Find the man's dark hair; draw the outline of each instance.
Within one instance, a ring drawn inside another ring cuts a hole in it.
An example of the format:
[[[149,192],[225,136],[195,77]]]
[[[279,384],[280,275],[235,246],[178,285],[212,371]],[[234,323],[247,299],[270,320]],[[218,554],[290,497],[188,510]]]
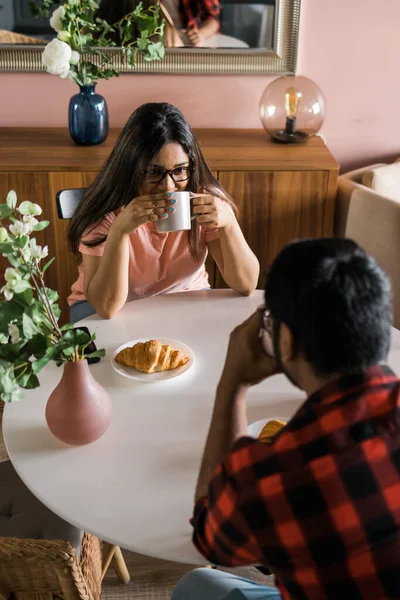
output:
[[[275,332],[283,321],[293,333],[297,347],[312,366],[317,375],[321,375],[359,371],[386,360],[389,349],[392,317],[391,300],[391,287],[388,277],[372,257],[368,256],[354,241],[348,239],[320,238],[293,242],[283,249],[272,264],[267,277],[265,292],[265,301],[274,322]]]

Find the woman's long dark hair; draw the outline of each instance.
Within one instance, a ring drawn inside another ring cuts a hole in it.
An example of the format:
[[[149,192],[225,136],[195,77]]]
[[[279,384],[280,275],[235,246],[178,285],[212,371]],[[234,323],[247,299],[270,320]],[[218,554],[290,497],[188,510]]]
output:
[[[140,195],[139,189],[144,172],[167,143],[179,143],[188,156],[193,169],[186,189],[196,193],[204,192],[222,198],[237,212],[233,201],[213,175],[203,156],[198,143],[189,125],[180,110],[167,103],[147,103],[138,108],[130,117],[122,131],[110,156],[92,184],[87,190],[71,221],[68,234],[69,247],[75,254],[79,255],[78,248],[84,232],[93,228],[109,213],[127,205],[131,200]],[[197,260],[201,255],[201,244],[200,227],[194,219],[189,236],[189,245],[192,256]],[[102,237],[85,244],[92,247],[103,243],[107,237]]]

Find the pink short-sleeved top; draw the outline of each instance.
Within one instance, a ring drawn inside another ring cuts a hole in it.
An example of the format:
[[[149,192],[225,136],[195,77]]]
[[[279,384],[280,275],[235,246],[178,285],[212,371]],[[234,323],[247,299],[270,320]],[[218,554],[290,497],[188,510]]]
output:
[[[155,223],[148,223],[138,228],[129,235],[129,282],[128,301],[144,298],[164,293],[170,293],[199,290],[209,287],[208,275],[205,269],[205,262],[208,252],[206,243],[219,238],[219,228],[202,228],[202,254],[197,262],[190,253],[188,238],[188,231],[183,231],[166,233],[158,231]],[[116,217],[115,213],[111,212],[93,229],[81,239],[85,242],[107,235]],[[77,281],[73,284],[68,301],[70,306],[79,301],[85,301],[84,288],[84,275],[82,263],[78,266],[79,274]],[[104,243],[95,247],[89,247],[80,241],[79,250],[83,255],[96,256],[102,256],[104,251]]]

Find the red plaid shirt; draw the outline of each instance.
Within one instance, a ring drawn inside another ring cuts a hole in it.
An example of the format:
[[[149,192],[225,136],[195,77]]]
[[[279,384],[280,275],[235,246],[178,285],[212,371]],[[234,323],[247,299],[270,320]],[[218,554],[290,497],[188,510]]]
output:
[[[207,18],[211,17],[215,19],[219,22],[220,9],[219,0],[179,0],[179,10],[182,26],[184,29],[193,28],[198,28]]]
[[[400,598],[400,381],[389,368],[376,366],[361,374],[344,377],[309,397],[286,427],[277,435],[274,443],[269,445],[247,437],[238,440],[232,451],[218,468],[210,484],[208,498],[200,499],[196,505],[193,520],[195,545],[211,563],[233,566],[248,564],[261,564],[273,569],[278,586],[284,599],[345,600]]]

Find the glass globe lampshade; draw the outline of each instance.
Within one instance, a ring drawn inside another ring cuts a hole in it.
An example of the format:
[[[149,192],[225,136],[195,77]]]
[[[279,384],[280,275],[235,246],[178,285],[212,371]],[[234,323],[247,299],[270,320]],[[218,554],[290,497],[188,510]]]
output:
[[[274,140],[283,143],[296,143],[303,142],[318,132],[322,126],[325,114],[325,100],[320,88],[311,80],[303,76],[284,76],[274,80],[265,90],[260,101],[260,118],[265,129]]]

